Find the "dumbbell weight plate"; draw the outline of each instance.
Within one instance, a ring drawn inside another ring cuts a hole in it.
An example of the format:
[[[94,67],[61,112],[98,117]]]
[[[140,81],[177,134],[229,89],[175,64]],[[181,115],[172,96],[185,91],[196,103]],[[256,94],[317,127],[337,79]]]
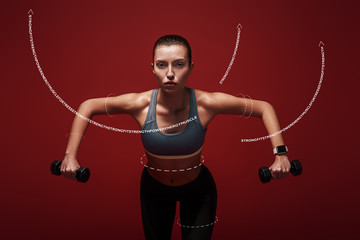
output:
[[[50,169],[52,174],[57,175],[61,175],[60,166],[61,168],[61,161],[57,160],[55,160],[51,165]]]
[[[293,176],[297,176],[302,174],[302,166],[299,160],[295,160],[291,161],[291,167],[290,172],[291,172]]]
[[[271,181],[271,176],[272,178],[271,172],[267,167],[263,167],[259,169],[259,175],[261,182],[266,183]]]
[[[81,182],[87,182],[90,176],[90,170],[88,168],[80,167],[76,172],[76,179]]]

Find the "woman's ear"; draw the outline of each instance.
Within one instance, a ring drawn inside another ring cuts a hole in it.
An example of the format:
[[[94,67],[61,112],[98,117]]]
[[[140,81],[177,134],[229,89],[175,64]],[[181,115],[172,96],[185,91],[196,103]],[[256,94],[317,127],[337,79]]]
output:
[[[155,75],[154,67],[154,64],[152,63],[151,62],[152,71]]]
[[[191,72],[194,66],[194,62],[193,61],[190,65],[189,70],[191,74]]]

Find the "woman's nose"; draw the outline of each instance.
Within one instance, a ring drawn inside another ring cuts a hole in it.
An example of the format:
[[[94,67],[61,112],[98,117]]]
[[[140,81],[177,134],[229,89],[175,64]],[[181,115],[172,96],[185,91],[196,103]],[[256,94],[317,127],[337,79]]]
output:
[[[170,81],[171,80],[174,78],[174,74],[172,70],[172,68],[170,65],[167,72],[167,77]]]

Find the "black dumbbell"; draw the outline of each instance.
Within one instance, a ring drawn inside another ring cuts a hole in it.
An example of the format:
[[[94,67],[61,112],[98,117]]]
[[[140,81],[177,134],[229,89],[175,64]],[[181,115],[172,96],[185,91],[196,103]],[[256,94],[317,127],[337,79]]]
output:
[[[261,182],[265,183],[270,182],[270,181],[272,177],[271,172],[268,167],[263,167],[259,169],[259,177],[261,181]],[[294,160],[290,162],[291,164],[290,172],[293,176],[297,176],[301,174],[302,174],[302,166],[299,160]]]
[[[86,182],[87,182],[90,176],[90,172],[89,168],[81,167],[76,171],[76,177],[77,181],[85,183]],[[62,162],[58,160],[56,160],[51,164],[51,168],[50,169],[52,174],[57,175],[61,175],[61,173],[60,169]]]

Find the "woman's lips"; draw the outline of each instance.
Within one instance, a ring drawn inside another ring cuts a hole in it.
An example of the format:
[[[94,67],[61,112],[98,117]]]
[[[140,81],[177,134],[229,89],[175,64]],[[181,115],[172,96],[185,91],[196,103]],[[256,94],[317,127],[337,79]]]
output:
[[[166,86],[174,86],[177,84],[173,82],[167,82],[163,85]]]

